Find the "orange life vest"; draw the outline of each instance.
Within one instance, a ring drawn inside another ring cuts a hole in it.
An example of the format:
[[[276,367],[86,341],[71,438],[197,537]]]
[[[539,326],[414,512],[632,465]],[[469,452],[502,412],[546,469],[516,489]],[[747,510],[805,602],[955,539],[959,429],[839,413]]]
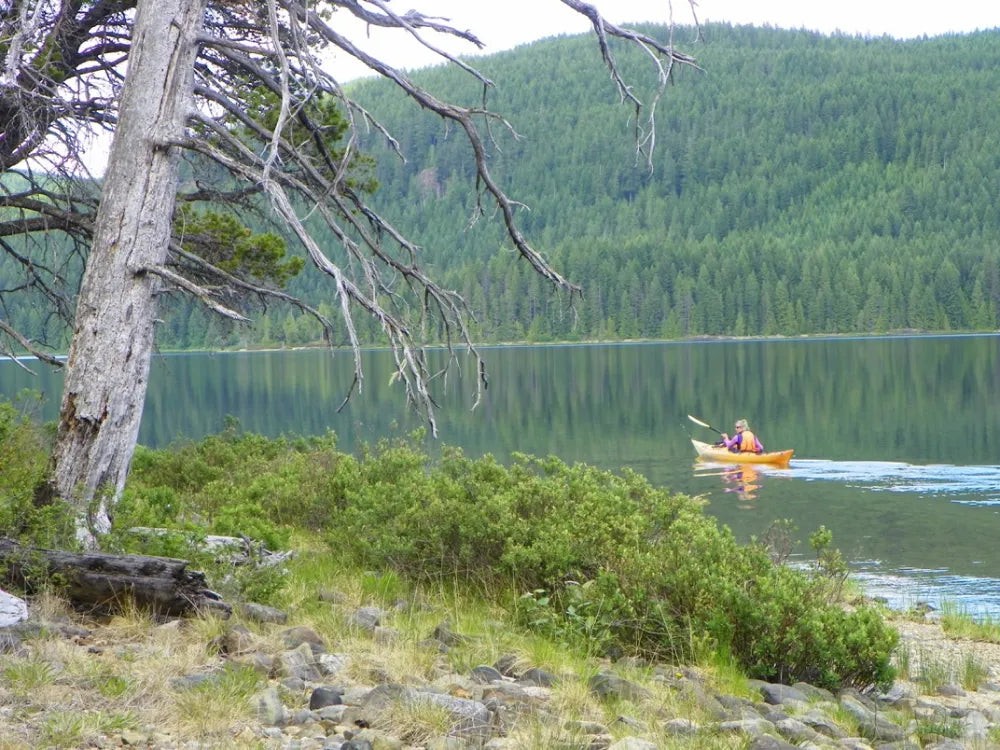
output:
[[[756,441],[755,436],[749,429],[744,429],[740,435],[739,448],[740,452],[747,452],[756,453]]]

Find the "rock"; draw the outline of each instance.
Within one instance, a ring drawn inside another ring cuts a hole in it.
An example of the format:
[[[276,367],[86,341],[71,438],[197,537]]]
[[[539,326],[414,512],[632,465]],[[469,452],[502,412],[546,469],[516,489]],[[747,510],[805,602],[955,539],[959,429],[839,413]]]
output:
[[[493,667],[504,676],[511,677],[517,677],[516,671],[518,663],[518,657],[512,654],[507,654],[500,656]]]
[[[440,642],[449,647],[455,647],[467,643],[470,639],[466,636],[455,633],[451,630],[449,623],[446,621],[441,623],[435,628],[430,637],[431,638]]]
[[[497,681],[501,681],[504,677],[498,670],[493,667],[481,665],[474,668],[471,673],[472,679],[478,683],[487,684]]]
[[[335,676],[341,672],[350,663],[350,657],[346,654],[333,654],[325,653],[318,656],[317,663],[319,670],[325,675],[329,677]]]
[[[609,746],[607,750],[657,750],[656,744],[644,739],[636,737],[626,737]]]
[[[317,663],[317,659],[313,653],[311,646],[307,643],[303,643],[295,649],[283,652],[276,658],[278,666],[278,673],[284,677],[298,678],[307,681],[317,682],[322,678]]]
[[[360,608],[353,613],[349,619],[349,624],[364,631],[374,632],[375,628],[381,625],[382,618],[384,614],[380,608],[368,606]]]
[[[284,630],[280,635],[285,646],[289,649],[294,649],[304,643],[308,643],[311,647],[319,647],[318,652],[325,652],[325,642],[323,638],[316,633],[313,629],[303,626],[298,626]],[[316,648],[312,651],[317,652]]]
[[[608,728],[599,722],[579,720],[571,720],[563,723],[563,728],[570,732],[587,735],[600,735],[609,733]]]
[[[212,640],[211,644],[223,655],[235,655],[244,654],[253,651],[256,646],[256,638],[250,630],[243,625],[235,624],[226,629],[224,633]]]
[[[523,684],[545,687],[554,687],[558,682],[558,678],[554,675],[544,670],[537,668],[531,668],[522,673],[518,681]]]
[[[665,734],[673,736],[688,736],[696,734],[700,729],[699,725],[690,719],[680,718],[675,718],[661,723],[660,726]]]
[[[430,703],[445,709],[451,716],[454,724],[449,734],[458,736],[478,738],[484,740],[489,736],[491,729],[491,715],[482,702],[433,693],[419,692],[416,699],[420,701]]]
[[[885,742],[896,742],[901,740],[906,736],[903,728],[887,719],[883,714],[874,712],[867,706],[863,704],[851,694],[842,691],[839,704],[858,721],[859,727],[864,735],[869,738]]]
[[[936,693],[943,696],[964,697],[967,695],[966,691],[956,684],[949,683],[940,686]]]
[[[811,701],[820,701],[835,702],[836,698],[830,691],[804,682],[796,682],[791,686],[806,695]]]
[[[243,616],[252,621],[264,623],[279,624],[286,624],[288,617],[287,613],[278,609],[255,603],[248,603],[243,605],[240,610]]]
[[[798,750],[798,746],[789,743],[785,741],[771,736],[766,735],[755,737],[749,744],[747,750]]]
[[[141,732],[130,730],[125,730],[120,734],[120,738],[123,745],[130,746],[143,746],[147,745],[149,739],[147,735]]]
[[[825,739],[820,733],[802,721],[792,718],[787,718],[774,722],[775,726],[780,735],[791,742],[796,744],[800,744],[804,742],[819,743]]]
[[[256,704],[257,708],[256,712],[258,718],[262,724],[272,726],[281,726],[285,724],[287,717],[286,711],[281,701],[277,688],[271,687],[258,694]]]
[[[317,592],[317,598],[321,601],[338,605],[347,604],[348,598],[343,592],[326,589],[322,589]]]
[[[378,626],[372,631],[375,642],[382,644],[389,644],[397,642],[400,637],[400,632],[392,628]]]
[[[28,610],[27,603],[22,599],[0,589],[0,629],[11,627],[28,619]]]
[[[774,724],[761,718],[729,721],[720,722],[714,726],[721,732],[738,733],[753,736],[758,736],[776,731]]]
[[[171,680],[170,685],[174,690],[183,691],[199,687],[213,682],[216,678],[216,673],[195,673],[186,675]]]
[[[761,692],[766,703],[774,705],[779,705],[794,701],[801,703],[808,703],[808,696],[804,692],[793,687],[776,683],[768,683],[764,682],[757,685]]]
[[[610,697],[635,701],[650,697],[649,691],[634,683],[614,675],[603,673],[598,673],[589,679],[589,688],[602,699],[606,699]]]
[[[314,710],[333,705],[338,705],[342,703],[343,692],[337,688],[325,686],[321,686],[314,689],[310,697],[309,708]]]

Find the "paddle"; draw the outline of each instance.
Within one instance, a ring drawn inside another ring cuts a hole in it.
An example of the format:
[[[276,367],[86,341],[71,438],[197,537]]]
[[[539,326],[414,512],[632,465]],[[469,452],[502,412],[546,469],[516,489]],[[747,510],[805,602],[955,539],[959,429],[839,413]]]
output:
[[[720,430],[701,420],[700,420],[689,414],[687,418],[696,424],[709,429],[721,435],[723,434]]]

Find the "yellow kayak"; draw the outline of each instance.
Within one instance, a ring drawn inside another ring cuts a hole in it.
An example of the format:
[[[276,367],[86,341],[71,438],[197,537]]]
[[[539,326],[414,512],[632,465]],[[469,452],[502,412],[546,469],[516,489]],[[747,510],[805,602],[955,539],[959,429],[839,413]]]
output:
[[[727,448],[706,443],[692,439],[691,441],[700,459],[708,461],[714,461],[730,463],[746,463],[787,465],[794,453],[794,449],[761,453],[762,454],[730,452]]]

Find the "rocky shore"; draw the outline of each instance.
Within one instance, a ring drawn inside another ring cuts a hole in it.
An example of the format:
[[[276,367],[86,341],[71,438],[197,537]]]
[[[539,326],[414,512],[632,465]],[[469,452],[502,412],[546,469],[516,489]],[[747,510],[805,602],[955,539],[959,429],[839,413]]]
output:
[[[391,628],[394,613],[374,607],[350,607],[328,592],[329,607],[340,608],[344,632],[318,632],[316,628],[292,624],[288,613],[255,605],[244,607],[238,618],[209,627],[189,619],[150,624],[144,628],[49,611],[0,630],[0,748],[59,747],[105,748],[134,747],[166,749],[224,747],[350,750],[435,750],[551,748],[591,750],[654,750],[658,748],[842,748],[854,750],[889,748],[1000,748],[1000,646],[948,639],[934,622],[899,619],[901,678],[886,693],[830,692],[807,684],[783,685],[758,682],[725,687],[709,670],[673,665],[650,665],[631,660],[593,660],[585,672],[559,672],[514,653],[493,654],[443,621],[419,639]],[[178,704],[197,714],[198,704],[218,699],[237,674],[257,675],[232,722],[205,722],[203,730],[174,727],[165,718]],[[74,733],[53,733],[62,705],[69,701],[77,714],[117,715],[112,697],[126,700],[128,721],[82,724]],[[388,663],[389,653],[404,643],[415,664],[410,672]],[[95,675],[118,675],[119,682],[98,680]],[[125,685],[117,697],[106,686]]]

